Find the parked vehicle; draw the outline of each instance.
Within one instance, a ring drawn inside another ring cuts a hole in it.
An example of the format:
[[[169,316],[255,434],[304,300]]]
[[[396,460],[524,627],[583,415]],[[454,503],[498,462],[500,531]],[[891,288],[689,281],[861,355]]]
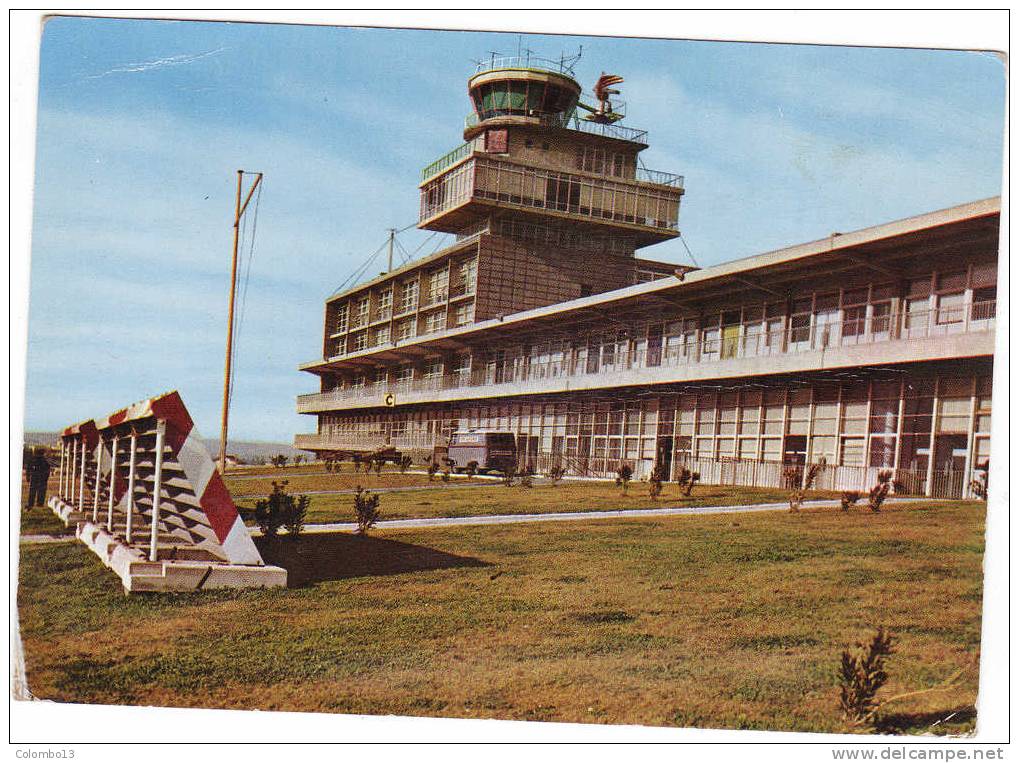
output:
[[[517,462],[516,438],[512,432],[486,431],[471,430],[454,433],[450,440],[447,456],[454,471],[458,473],[463,472],[471,461],[477,462],[479,474],[489,471],[504,471],[509,466],[515,466]]]

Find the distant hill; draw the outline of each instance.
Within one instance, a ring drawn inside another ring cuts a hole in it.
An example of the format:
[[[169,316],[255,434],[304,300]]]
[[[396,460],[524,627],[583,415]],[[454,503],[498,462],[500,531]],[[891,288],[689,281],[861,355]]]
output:
[[[294,448],[292,444],[284,443],[257,441],[230,441],[228,452],[239,457],[243,461],[249,463],[260,458],[268,459],[277,454],[282,454],[292,457],[297,454],[301,454],[307,457],[309,453]],[[25,445],[47,445],[55,443],[60,435],[56,432],[26,432],[24,438]],[[203,438],[207,448],[214,457],[218,455],[219,441],[208,438]]]

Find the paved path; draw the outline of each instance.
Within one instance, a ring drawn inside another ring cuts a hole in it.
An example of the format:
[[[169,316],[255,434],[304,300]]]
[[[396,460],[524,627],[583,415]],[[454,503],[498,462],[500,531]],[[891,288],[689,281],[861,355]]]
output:
[[[427,484],[418,485],[387,487],[374,487],[370,484],[361,485],[365,490],[375,493],[385,493],[434,489],[446,489],[488,487],[493,485],[476,482],[465,483],[461,481],[456,483]],[[356,491],[352,489],[324,490],[310,491],[295,489],[295,493],[303,495],[353,495]],[[265,492],[255,494],[236,494],[231,496],[236,500],[248,500],[258,498],[265,498]],[[542,484],[535,480],[534,485]]]
[[[384,520],[375,524],[376,529],[395,528],[418,528],[507,524],[559,521],[576,521],[619,518],[632,518],[666,516],[702,515],[779,511],[789,512],[789,504],[785,502],[763,504],[637,509],[573,512],[559,512],[538,514],[487,515],[464,517],[443,517],[393,520]],[[303,531],[310,533],[345,531],[354,531],[358,526],[354,523],[307,524]],[[803,508],[820,507],[838,507],[839,500],[816,500],[803,502]],[[888,498],[886,503],[927,502],[933,499],[913,498]],[[258,530],[253,530],[253,534],[259,534]]]
[[[577,521],[620,518],[725,514],[784,511],[789,512],[788,502],[762,504],[686,507],[664,507],[658,508],[573,512],[558,512],[539,514],[488,515],[465,517],[443,517],[391,520],[384,520],[377,523],[375,529],[423,528],[459,526],[473,526],[561,521]],[[305,525],[305,533],[350,532],[357,529],[356,523],[324,523]],[[26,535],[21,537],[20,542],[26,544],[51,543],[73,541],[75,536]],[[816,500],[803,502],[803,508],[822,507],[835,507],[840,504],[838,500]],[[886,499],[886,503],[929,502],[948,499],[936,499],[907,497]],[[253,536],[262,534],[256,528],[250,528]]]

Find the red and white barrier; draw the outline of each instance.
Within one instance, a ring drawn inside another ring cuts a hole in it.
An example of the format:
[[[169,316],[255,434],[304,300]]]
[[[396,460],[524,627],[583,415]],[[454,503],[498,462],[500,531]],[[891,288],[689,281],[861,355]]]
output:
[[[67,524],[77,523],[77,535],[120,574],[128,590],[180,590],[172,584],[155,579],[175,575],[185,589],[198,577],[201,587],[232,585],[284,585],[287,571],[265,565],[177,391],[132,404],[99,420],[90,420],[68,427],[62,434],[60,493],[49,504]],[[230,576],[229,567],[242,574]]]

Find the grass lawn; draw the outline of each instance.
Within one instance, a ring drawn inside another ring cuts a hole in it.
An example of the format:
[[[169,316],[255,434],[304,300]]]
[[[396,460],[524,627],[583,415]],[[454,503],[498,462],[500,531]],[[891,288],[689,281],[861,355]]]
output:
[[[74,535],[75,527],[65,527],[48,506],[26,509],[25,504],[28,494],[27,480],[22,479],[22,490],[20,504],[20,535],[44,534],[49,535]],[[58,480],[57,476],[51,476],[47,486],[47,500],[58,492]]]
[[[366,538],[340,533],[261,541],[265,558],[289,567],[292,589],[125,597],[116,578],[79,544],[22,547],[18,598],[30,688],[38,697],[55,701],[792,730],[842,731],[835,672],[841,650],[884,624],[896,637],[887,695],[934,686],[968,665],[958,685],[890,704],[880,722],[887,732],[959,733],[974,729],[980,630],[984,506],[962,503],[895,505],[878,514],[824,510],[778,513],[388,531]]]
[[[355,474],[349,469],[339,473],[326,473],[322,471],[308,474],[288,469],[278,470],[275,474],[237,479],[236,475],[227,475],[224,480],[231,493],[236,496],[268,494],[272,489],[272,482],[286,481],[288,490],[292,492],[336,490],[352,490],[361,485],[367,488],[421,486],[430,484],[437,485],[443,484],[438,477],[431,484],[426,473],[388,471],[384,470],[381,474]],[[465,477],[452,477],[453,485],[467,482]],[[474,480],[479,484],[486,484],[488,480]]]
[[[788,501],[789,491],[771,488],[696,486],[691,497],[684,497],[678,485],[666,483],[661,497],[656,500],[648,497],[646,484],[633,483],[625,497],[612,482],[577,481],[523,488],[517,486],[509,488],[497,483],[476,483],[476,487],[460,487],[448,490],[435,489],[443,483],[435,482],[430,489],[400,491],[382,494],[379,501],[383,519],[398,519],[448,516],[459,517],[504,514],[536,514],[556,512],[596,511],[664,507],[734,505]],[[353,495],[312,495],[307,523],[346,522],[354,520]],[[838,498],[838,493],[827,491],[811,491],[808,498]],[[238,499],[238,507],[254,508],[255,499]],[[369,480],[359,481],[367,490],[379,486]],[[300,492],[292,485],[287,485],[290,492]]]

